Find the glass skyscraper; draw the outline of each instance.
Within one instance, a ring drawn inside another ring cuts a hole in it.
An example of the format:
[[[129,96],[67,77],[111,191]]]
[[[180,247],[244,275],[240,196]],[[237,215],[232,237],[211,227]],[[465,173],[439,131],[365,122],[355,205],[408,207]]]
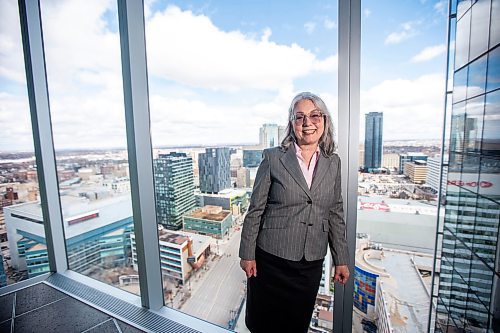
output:
[[[192,158],[183,153],[171,153],[167,154],[160,154],[158,158],[154,160],[154,178],[156,201],[157,223],[161,224],[168,229],[174,230],[178,230],[182,228],[182,215],[195,207],[194,184],[193,163]]]
[[[447,184],[444,223],[438,232],[442,239],[440,264],[437,270],[440,279],[435,279],[433,296],[437,309],[435,332],[497,332],[500,328],[500,257],[499,253],[500,183],[500,49],[500,0],[484,1],[452,1],[450,16],[450,40],[449,51],[454,50],[455,54],[450,57],[450,76],[453,75],[453,89],[448,93],[447,104],[451,104],[451,120],[449,136],[449,164]]]
[[[369,169],[379,168],[381,167],[383,151],[382,150],[383,119],[383,112],[371,112],[365,115],[365,130],[364,153],[364,168]]]
[[[199,166],[200,190],[205,193],[218,193],[223,190],[231,187],[230,170],[230,152],[229,148],[207,148],[205,153],[200,153],[198,162]]]

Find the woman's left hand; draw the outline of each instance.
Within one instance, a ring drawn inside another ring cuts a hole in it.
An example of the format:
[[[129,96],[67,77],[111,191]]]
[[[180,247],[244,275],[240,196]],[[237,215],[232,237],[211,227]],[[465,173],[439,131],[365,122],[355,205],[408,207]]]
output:
[[[339,283],[344,284],[346,283],[350,275],[348,266],[346,265],[342,265],[338,266],[335,266],[335,270],[334,281]]]

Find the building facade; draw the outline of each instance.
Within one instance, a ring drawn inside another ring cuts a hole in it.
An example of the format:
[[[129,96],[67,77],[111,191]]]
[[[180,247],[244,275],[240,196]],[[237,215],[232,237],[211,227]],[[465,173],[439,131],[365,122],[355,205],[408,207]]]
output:
[[[243,149],[243,167],[257,167],[261,164],[262,158],[263,150],[261,149]]]
[[[193,165],[192,158],[183,153],[177,153],[173,152],[168,154],[160,154],[158,158],[154,160],[154,178],[156,202],[157,222],[168,229],[174,230],[178,230],[182,228],[182,215],[195,207]]]
[[[371,112],[365,115],[365,130],[364,151],[364,155],[363,164],[366,169],[374,169],[382,167],[383,141],[383,112]]]
[[[279,133],[279,126],[276,124],[263,124],[263,125],[260,129],[259,134],[259,138],[260,146],[264,148],[268,148],[272,147],[279,146],[281,142],[280,140]]]
[[[183,229],[190,232],[215,237],[213,238],[221,239],[228,234],[230,228],[233,220],[231,212],[228,210],[224,210],[219,206],[210,206],[209,205],[195,209],[183,216]]]
[[[413,162],[418,160],[421,161],[427,161],[428,157],[428,156],[422,153],[416,152],[408,152],[410,153],[399,154],[399,174],[404,174],[404,167],[407,162]]]
[[[133,231],[133,223],[129,197],[125,196],[122,200],[99,200],[89,203],[83,200],[79,202],[66,203],[65,211],[79,211],[78,215],[66,215],[64,221],[69,268],[85,275],[96,270],[125,265],[131,252],[130,235]],[[27,270],[29,277],[33,277],[49,271],[49,265],[42,214],[39,203],[34,202],[5,207],[5,218],[9,240],[9,245],[12,266],[18,270]]]
[[[198,206],[202,207],[206,205],[219,206],[226,210],[229,210],[234,216],[238,216],[246,211],[249,205],[248,194],[245,190],[237,189],[226,189],[217,194],[203,193],[195,193],[197,204]]]
[[[500,330],[500,259],[499,238],[500,202],[500,3],[496,1],[459,1],[451,6],[449,16],[451,32],[448,51],[451,55],[450,71],[453,81],[453,88],[447,97],[447,104],[451,106],[451,114],[448,174],[443,232],[437,235],[442,237],[442,248],[439,269],[439,279],[435,279],[433,287],[437,292],[434,302],[437,306],[434,328],[436,332],[495,332]]]
[[[427,162],[418,160],[417,161],[405,163],[404,170],[404,172],[405,176],[409,177],[411,182],[417,184],[424,184],[427,178]]]
[[[439,155],[435,157],[429,157],[427,160],[427,173],[426,184],[430,186],[437,194],[440,186],[440,181],[439,183],[440,178],[441,166],[441,158]],[[446,189],[447,179],[447,174],[448,168],[443,166],[442,171],[442,177],[441,186],[444,191]],[[447,164],[447,160],[445,159],[444,163]]]
[[[231,187],[230,160],[230,152],[229,148],[207,148],[205,153],[200,153],[198,162],[199,170],[199,174],[200,190],[205,193],[218,193],[223,190]]]

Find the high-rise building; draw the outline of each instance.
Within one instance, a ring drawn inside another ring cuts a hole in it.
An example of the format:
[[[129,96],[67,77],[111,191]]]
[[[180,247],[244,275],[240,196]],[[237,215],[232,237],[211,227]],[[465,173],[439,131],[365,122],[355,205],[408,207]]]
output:
[[[243,149],[243,166],[246,167],[257,167],[259,166],[261,161],[262,161],[263,151],[262,149]]]
[[[182,228],[182,215],[195,207],[193,166],[192,158],[183,153],[178,153],[172,152],[168,154],[160,154],[158,158],[154,160],[154,177],[156,201],[157,223],[162,224],[165,228],[173,230],[178,230]]]
[[[404,174],[404,167],[407,162],[423,161],[427,161],[428,157],[428,156],[422,153],[418,152],[407,152],[409,153],[404,153],[399,155],[399,174]]]
[[[383,123],[383,112],[371,112],[365,115],[365,124],[364,157],[364,168],[369,169],[380,168],[382,163],[382,156],[383,150],[382,145]]]
[[[417,161],[405,163],[405,176],[409,177],[411,182],[414,183],[421,184],[425,183],[427,176],[427,162],[425,161],[417,160]]]
[[[438,192],[440,184],[439,179],[441,167],[441,158],[439,154],[438,156],[434,157],[429,157],[427,160],[427,165],[428,169],[426,183],[428,185],[436,192]],[[442,178],[441,185],[444,190],[446,188],[447,180],[447,167],[442,167]],[[445,161],[445,165],[447,163],[446,156]]]
[[[198,162],[199,172],[200,190],[205,193],[217,193],[227,188],[231,188],[230,163],[230,152],[229,148],[207,148],[205,153],[200,153]]]
[[[455,52],[448,57],[455,62],[450,64],[450,73],[453,79],[453,88],[447,97],[447,104],[451,105],[451,115],[448,174],[444,222],[438,235],[442,238],[440,260],[437,264],[438,277],[434,281],[433,304],[436,304],[435,332],[496,332],[500,330],[500,257],[499,234],[500,206],[500,1],[460,1],[449,9],[450,31],[457,36],[451,35],[447,52]]]
[[[260,128],[259,139],[260,145],[264,148],[268,148],[272,147],[279,146],[281,142],[280,139],[279,135],[280,131],[278,125],[276,124],[265,124]]]

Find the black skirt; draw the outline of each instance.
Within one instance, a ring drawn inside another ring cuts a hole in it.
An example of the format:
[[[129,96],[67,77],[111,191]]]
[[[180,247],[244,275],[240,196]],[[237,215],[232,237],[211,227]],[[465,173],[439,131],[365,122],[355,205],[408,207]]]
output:
[[[253,333],[283,332],[292,333],[304,333],[308,330],[322,274],[323,259],[308,262],[304,258],[300,261],[291,261],[270,254],[257,247],[256,252],[257,277],[252,277],[247,280],[246,316],[245,321],[247,327]]]

